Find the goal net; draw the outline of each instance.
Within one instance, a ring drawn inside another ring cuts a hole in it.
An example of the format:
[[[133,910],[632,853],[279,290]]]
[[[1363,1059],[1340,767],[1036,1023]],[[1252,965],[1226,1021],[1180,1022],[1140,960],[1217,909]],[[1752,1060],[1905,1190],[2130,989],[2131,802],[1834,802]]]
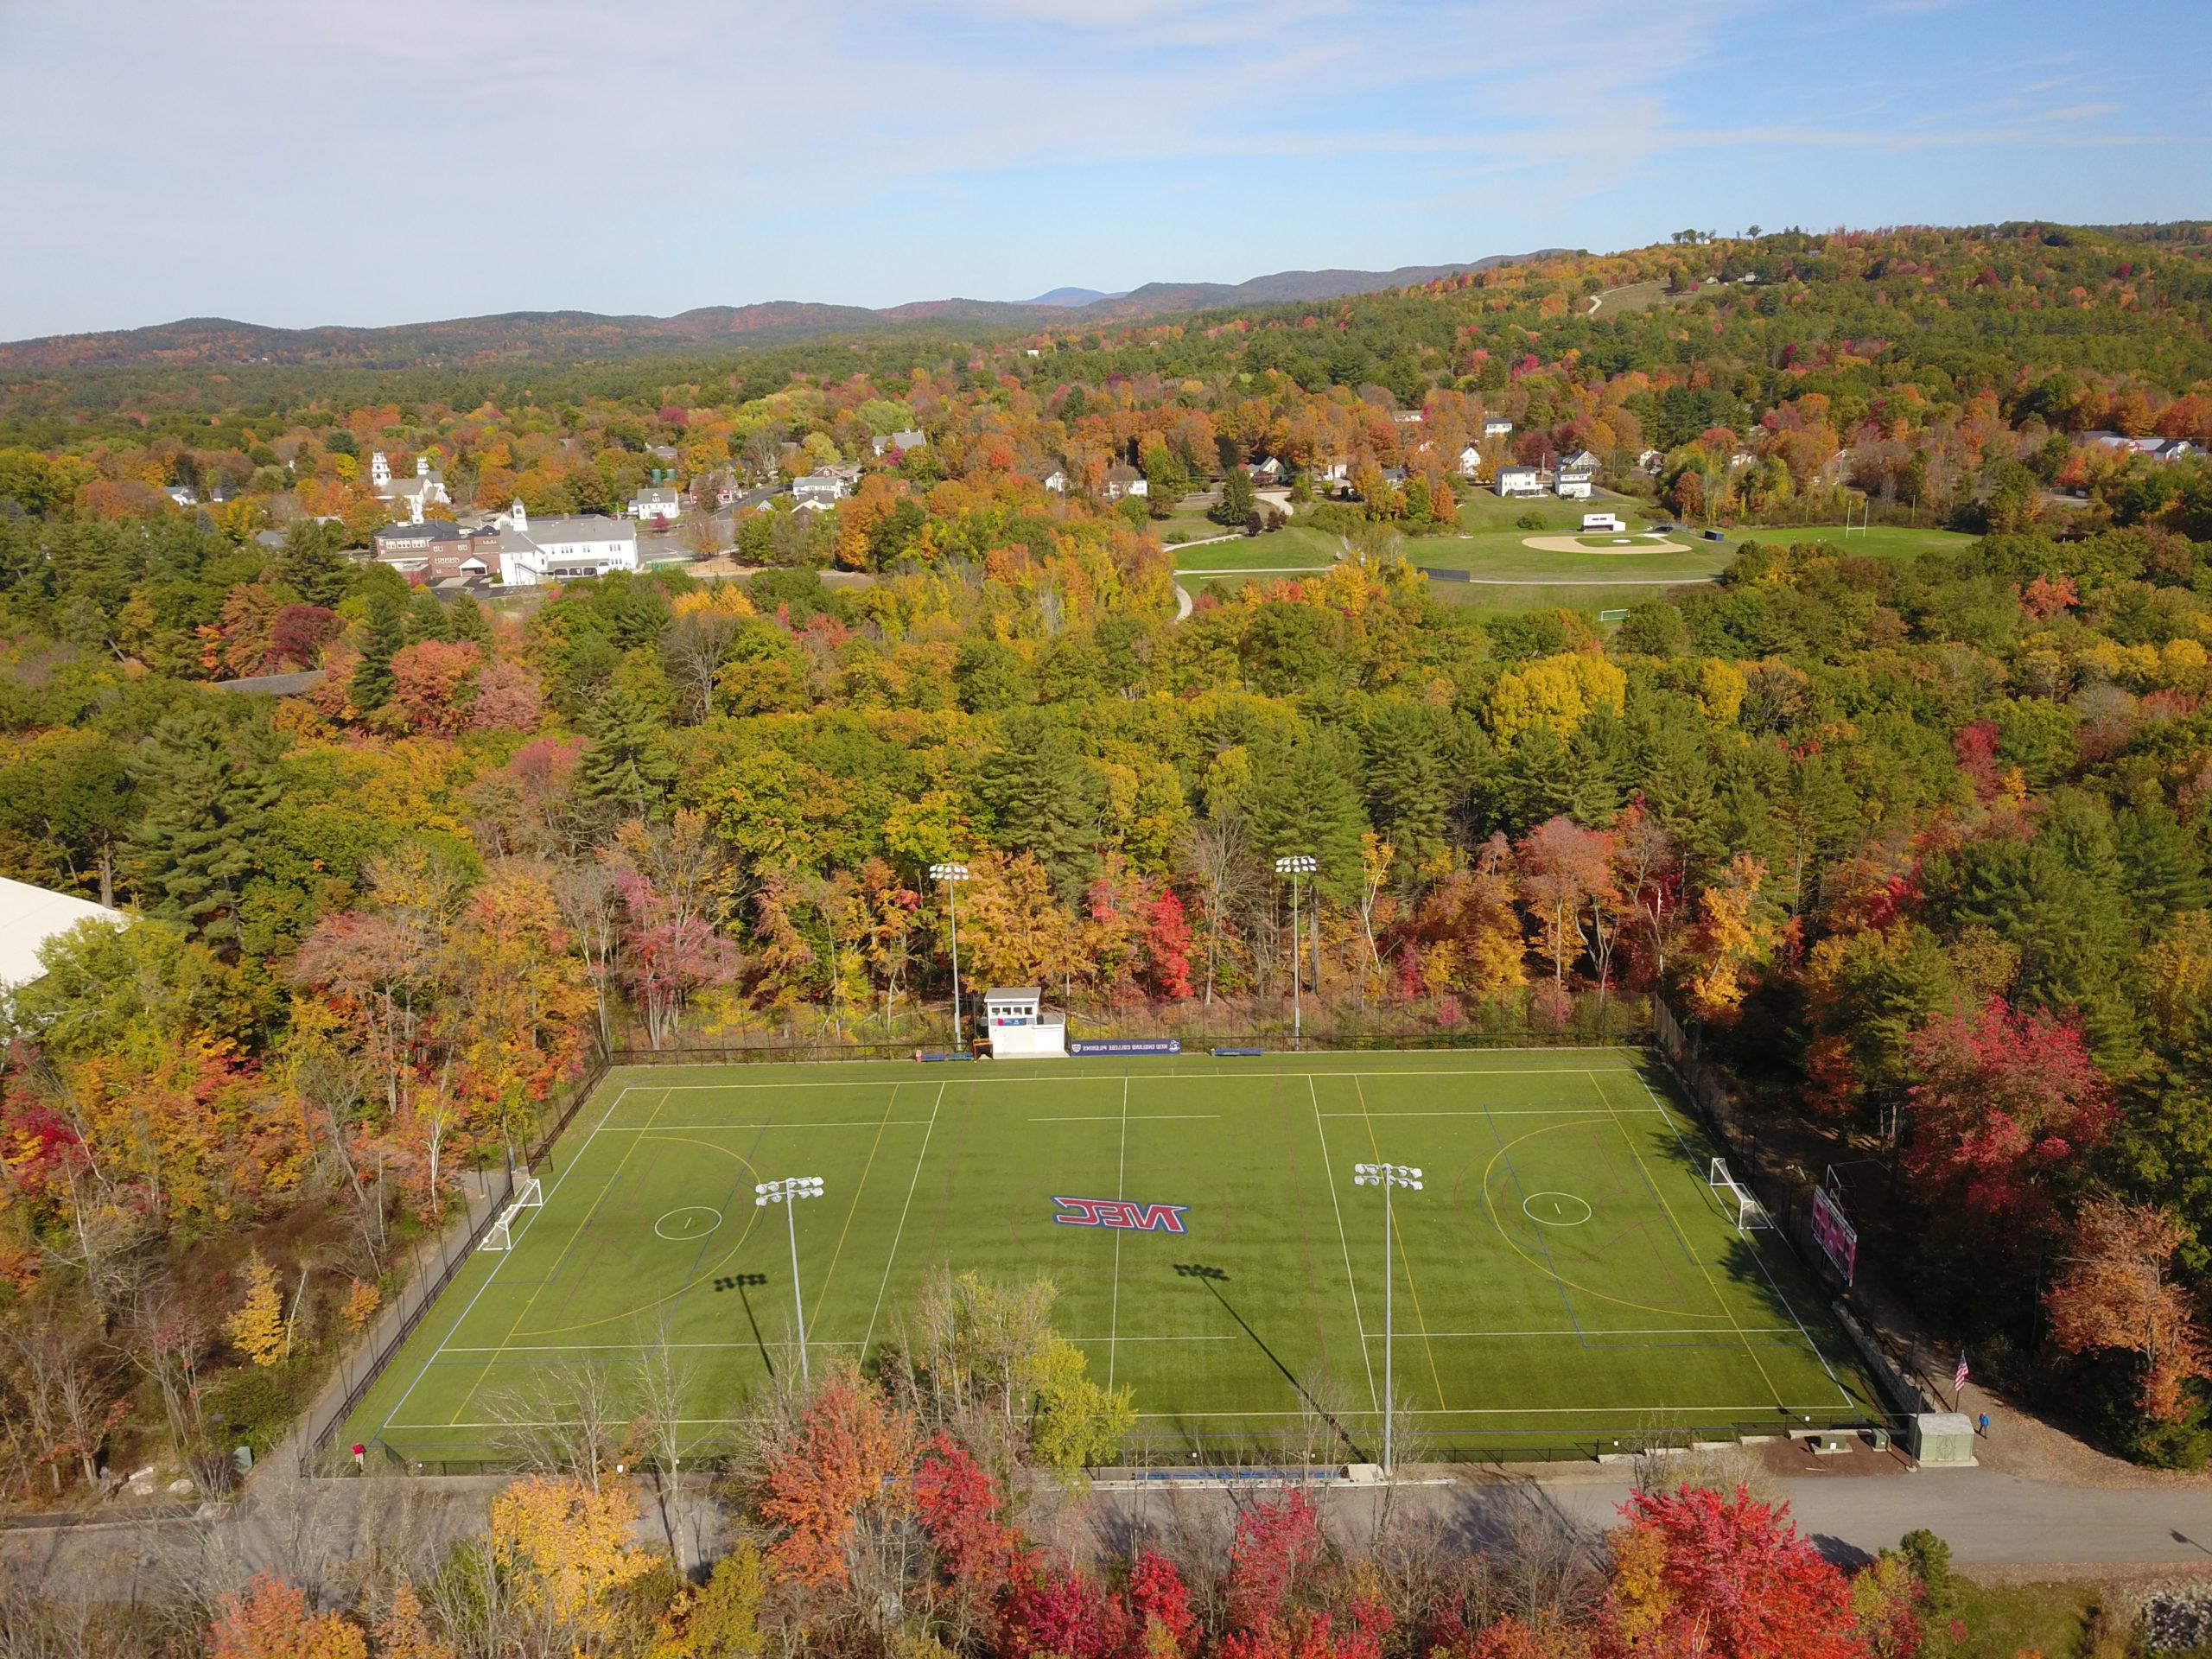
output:
[[[542,1206],[543,1200],[540,1181],[535,1176],[524,1179],[516,1193],[487,1229],[479,1248],[489,1251],[506,1251],[512,1249],[516,1225],[525,1211]]]
[[[1714,1195],[1741,1235],[1756,1229],[1771,1229],[1772,1222],[1759,1201],[1731,1174],[1724,1160],[1716,1156],[1711,1161],[1707,1182]]]

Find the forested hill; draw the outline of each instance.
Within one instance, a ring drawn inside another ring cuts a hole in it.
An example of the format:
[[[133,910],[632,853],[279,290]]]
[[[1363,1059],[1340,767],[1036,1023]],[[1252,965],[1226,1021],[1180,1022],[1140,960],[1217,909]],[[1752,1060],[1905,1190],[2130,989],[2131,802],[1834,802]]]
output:
[[[950,299],[910,302],[883,309],[788,301],[694,308],[673,316],[610,315],[582,311],[524,311],[381,327],[274,327],[221,318],[192,318],[141,328],[53,336],[0,344],[0,368],[45,372],[77,368],[256,364],[392,369],[519,360],[556,362],[720,350],[912,323],[980,325],[987,328],[1067,323],[1071,317],[1119,320],[1207,307],[1327,299],[1425,283],[1498,265],[1516,257],[1550,257],[1557,250],[1526,256],[1492,256],[1469,264],[1404,267],[1387,271],[1339,270],[1281,271],[1238,283],[1155,283],[1083,306]]]

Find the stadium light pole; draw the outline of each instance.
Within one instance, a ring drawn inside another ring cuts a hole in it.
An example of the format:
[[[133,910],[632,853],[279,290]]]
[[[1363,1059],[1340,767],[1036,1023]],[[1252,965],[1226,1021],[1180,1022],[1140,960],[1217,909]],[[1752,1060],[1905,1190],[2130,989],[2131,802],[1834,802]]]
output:
[[[1384,1196],[1385,1312],[1385,1367],[1382,1470],[1386,1476],[1391,1472],[1394,1399],[1391,1248],[1393,1189],[1402,1187],[1416,1192],[1422,1189],[1421,1168],[1381,1162],[1355,1164],[1355,1185],[1382,1187]]]
[[[795,1209],[800,1200],[823,1197],[823,1181],[820,1177],[788,1177],[756,1185],[756,1206],[762,1207],[779,1203],[785,1206],[791,1252],[798,1344],[803,1382],[810,1382],[796,1245]]]
[[[1294,1010],[1294,1046],[1302,1048],[1302,1011],[1299,952],[1299,875],[1313,876],[1318,869],[1318,860],[1312,855],[1295,855],[1280,857],[1274,861],[1278,875],[1288,875],[1291,880],[1293,898],[1293,933],[1291,954],[1293,970]]]
[[[961,862],[939,862],[930,867],[931,879],[944,884],[946,892],[950,926],[950,942],[956,1052],[963,1046],[957,944],[956,891],[957,884],[969,879],[969,867]]]

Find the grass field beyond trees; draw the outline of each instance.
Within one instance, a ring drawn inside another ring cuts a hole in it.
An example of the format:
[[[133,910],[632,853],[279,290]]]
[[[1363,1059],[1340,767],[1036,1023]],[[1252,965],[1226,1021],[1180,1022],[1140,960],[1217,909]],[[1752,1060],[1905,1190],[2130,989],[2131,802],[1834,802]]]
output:
[[[670,1357],[683,1379],[683,1433],[701,1452],[729,1443],[772,1370],[794,1365],[791,1255],[785,1212],[753,1204],[756,1181],[820,1175],[826,1194],[795,1213],[813,1366],[894,1342],[915,1291],[941,1266],[1008,1282],[1047,1274],[1059,1286],[1057,1324],[1087,1354],[1095,1379],[1131,1388],[1139,1421],[1128,1455],[1150,1461],[1306,1450],[1334,1461],[1377,1457],[1385,1371],[1382,1208],[1377,1192],[1353,1185],[1353,1161],[1382,1159],[1425,1169],[1425,1190],[1397,1196],[1392,1276],[1401,1457],[1567,1452],[1663,1430],[1729,1433],[1870,1421],[1878,1407],[1817,1295],[1774,1234],[1740,1236],[1707,1185],[1708,1153],[1642,1057],[1622,1050],[920,1065],[907,1063],[632,1070],[610,1078],[543,1171],[546,1197],[509,1253],[478,1252],[365,1399],[346,1436],[412,1459],[491,1458],[595,1368],[613,1389],[642,1357]],[[1059,1224],[1055,1202],[1075,1198],[1184,1206],[1181,1232]]]

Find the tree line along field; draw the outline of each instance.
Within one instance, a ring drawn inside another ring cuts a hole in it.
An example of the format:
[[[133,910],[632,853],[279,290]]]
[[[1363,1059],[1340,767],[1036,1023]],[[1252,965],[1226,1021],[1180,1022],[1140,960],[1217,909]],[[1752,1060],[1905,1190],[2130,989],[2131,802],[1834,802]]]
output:
[[[642,1359],[665,1360],[683,1380],[683,1437],[695,1457],[730,1449],[775,1373],[796,1369],[789,1225],[795,1224],[812,1370],[867,1358],[897,1342],[925,1280],[944,1269],[1007,1283],[1046,1274],[1058,1287],[1056,1325],[1087,1356],[1093,1380],[1130,1391],[1137,1418],[1122,1451],[1128,1461],[1378,1460],[1385,1376],[1382,1205],[1351,1166],[1378,1158],[1423,1168],[1424,1189],[1396,1195],[1390,1250],[1398,1458],[1581,1452],[1662,1431],[1713,1436],[1885,1420],[1821,1298],[1773,1233],[1740,1234],[1706,1185],[1707,1150],[1640,1054],[1620,1049],[917,1065],[893,1063],[627,1069],[610,1076],[544,1169],[545,1205],[524,1215],[512,1252],[479,1251],[363,1402],[341,1438],[404,1461],[495,1460],[550,1415],[588,1370],[623,1376]],[[1075,1199],[1175,1207],[1141,1230],[1065,1224]],[[754,1185],[789,1175],[820,1176],[825,1196],[786,1213],[754,1204]]]

